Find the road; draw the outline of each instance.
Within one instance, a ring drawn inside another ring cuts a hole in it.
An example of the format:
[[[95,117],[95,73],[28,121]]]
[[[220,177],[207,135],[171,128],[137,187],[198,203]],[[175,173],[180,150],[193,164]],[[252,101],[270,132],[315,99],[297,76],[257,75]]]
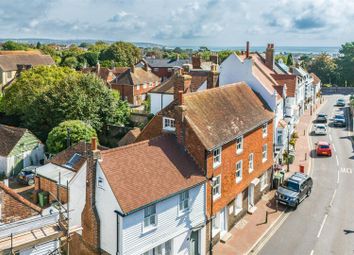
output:
[[[315,156],[314,150],[311,154],[312,168],[310,173],[314,181],[314,185],[311,196],[303,201],[295,211],[290,210],[287,214],[286,219],[279,228],[265,244],[258,254],[267,255],[291,255],[338,254],[342,255],[347,254],[354,254],[354,161],[353,146],[348,135],[347,128],[335,128],[330,125],[327,136],[310,136],[310,143],[313,147],[316,142],[321,140],[330,142],[332,146],[332,157],[327,158]],[[319,111],[326,113],[330,118],[339,110],[343,110],[348,120],[348,108],[333,107],[339,95],[326,96],[326,102]],[[346,99],[348,102],[348,95]]]

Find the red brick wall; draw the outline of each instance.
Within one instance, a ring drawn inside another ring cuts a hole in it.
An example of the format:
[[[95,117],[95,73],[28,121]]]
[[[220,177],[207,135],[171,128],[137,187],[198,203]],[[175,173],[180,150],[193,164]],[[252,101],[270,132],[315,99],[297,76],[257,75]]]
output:
[[[36,177],[35,180],[35,190],[40,190],[50,192],[49,198],[49,202],[56,200],[57,200],[58,191],[57,188],[57,183],[43,177]],[[59,192],[60,200],[62,204],[66,204],[68,201],[67,193],[67,189],[66,188],[61,186],[60,188],[59,186]]]
[[[1,216],[0,220],[4,223],[8,223],[28,218],[29,217],[34,216],[39,214],[38,212],[29,207],[17,200],[12,196],[0,189],[0,200],[2,200],[1,212]]]
[[[126,97],[127,99],[127,101],[132,104],[134,103],[133,100],[133,86],[129,85],[125,85],[111,84],[112,88],[113,89],[118,91],[119,92],[122,99],[125,100]]]
[[[163,116],[159,115],[155,115],[145,127],[135,141],[136,142],[138,142],[146,140],[151,139],[158,136],[162,134],[162,120]]]

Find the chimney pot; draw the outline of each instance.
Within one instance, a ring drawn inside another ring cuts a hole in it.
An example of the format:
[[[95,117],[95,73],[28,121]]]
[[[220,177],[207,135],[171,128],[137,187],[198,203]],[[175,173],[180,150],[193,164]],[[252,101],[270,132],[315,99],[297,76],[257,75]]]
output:
[[[91,150],[93,151],[97,151],[97,138],[96,137],[92,137],[91,140]]]
[[[248,58],[250,53],[250,48],[249,41],[247,41],[246,44],[246,58]]]
[[[184,91],[180,90],[178,92],[178,99],[179,105],[183,105],[183,92]]]

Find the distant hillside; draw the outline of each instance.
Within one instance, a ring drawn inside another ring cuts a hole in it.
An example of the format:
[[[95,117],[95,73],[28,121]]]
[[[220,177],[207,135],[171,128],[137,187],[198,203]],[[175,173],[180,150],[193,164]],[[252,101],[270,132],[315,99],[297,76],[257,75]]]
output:
[[[48,44],[69,45],[74,44],[78,45],[84,42],[89,43],[94,43],[99,40],[89,39],[70,39],[66,40],[62,39],[56,39],[36,38],[19,38],[21,39],[15,38],[0,38],[0,43],[2,43],[8,41],[14,41],[20,43],[37,44],[38,41],[42,44]],[[151,47],[163,48],[164,46],[159,44],[143,42],[131,42],[134,44],[138,47],[145,48],[153,48]],[[115,41],[107,40],[100,40],[108,43],[112,43]]]

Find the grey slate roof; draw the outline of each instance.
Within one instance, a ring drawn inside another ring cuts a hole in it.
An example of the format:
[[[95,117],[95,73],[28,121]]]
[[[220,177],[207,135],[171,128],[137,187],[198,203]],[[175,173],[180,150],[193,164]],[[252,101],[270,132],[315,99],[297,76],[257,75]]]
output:
[[[151,68],[161,68],[159,67],[172,68],[178,66],[178,67],[182,67],[183,64],[191,64],[191,60],[189,59],[169,60],[171,59],[161,59],[145,58],[146,61]],[[142,67],[143,65],[144,64],[140,63],[136,66],[138,67]]]

